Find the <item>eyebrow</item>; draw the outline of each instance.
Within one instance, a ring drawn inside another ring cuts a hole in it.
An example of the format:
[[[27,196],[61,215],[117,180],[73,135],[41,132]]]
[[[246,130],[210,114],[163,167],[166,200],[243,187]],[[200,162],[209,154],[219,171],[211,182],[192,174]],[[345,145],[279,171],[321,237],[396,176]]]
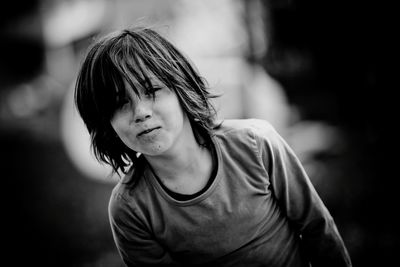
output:
[[[151,85],[158,84],[164,84],[158,77],[154,76],[149,76],[139,80],[133,81],[133,85],[142,87],[142,85],[145,85],[145,87],[150,87]]]
[[[144,78],[140,78],[140,80],[135,77],[134,78],[129,80],[132,82],[133,88],[128,80],[127,79],[124,83],[125,90],[134,90],[136,95],[141,94],[138,92],[142,91],[147,92],[151,87],[158,86],[167,86],[156,76],[152,75]]]

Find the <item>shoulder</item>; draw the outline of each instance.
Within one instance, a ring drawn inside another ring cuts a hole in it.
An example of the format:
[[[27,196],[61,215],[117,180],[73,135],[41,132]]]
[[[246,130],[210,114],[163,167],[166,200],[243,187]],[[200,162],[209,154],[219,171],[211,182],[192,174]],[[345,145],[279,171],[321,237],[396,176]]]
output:
[[[141,177],[142,182],[140,180],[135,188],[131,188],[127,183],[132,176],[132,171],[131,171],[120,179],[111,192],[108,207],[109,216],[112,218],[117,218],[122,216],[127,213],[134,213],[137,209],[137,204],[138,192],[142,191],[140,188],[144,186],[143,183],[143,177]]]
[[[260,119],[241,119],[237,120],[223,120],[219,128],[215,132],[215,136],[224,142],[227,147],[239,146],[240,147],[248,147],[257,152],[258,155],[266,154],[270,154],[274,151],[286,146],[286,142],[276,130],[274,126],[268,121]]]
[[[236,120],[225,120],[221,122],[219,127],[216,129],[215,133],[216,135],[237,136],[251,136],[256,139],[261,138],[268,138],[277,135],[277,133],[275,129],[268,121],[259,119],[238,119]]]
[[[245,152],[254,153],[260,156],[260,151],[261,147],[267,148],[272,146],[275,142],[277,133],[272,125],[267,121],[259,119],[240,119],[236,120],[225,120],[221,122],[214,132],[214,136],[218,141],[221,148],[226,150],[230,154],[244,153]]]
[[[126,190],[126,186],[124,186],[123,182],[125,178],[126,177],[122,177],[114,187],[111,193],[108,206],[108,211],[110,218],[115,218],[119,216],[119,214],[120,214],[127,210],[127,206],[128,200],[127,201],[128,191]]]

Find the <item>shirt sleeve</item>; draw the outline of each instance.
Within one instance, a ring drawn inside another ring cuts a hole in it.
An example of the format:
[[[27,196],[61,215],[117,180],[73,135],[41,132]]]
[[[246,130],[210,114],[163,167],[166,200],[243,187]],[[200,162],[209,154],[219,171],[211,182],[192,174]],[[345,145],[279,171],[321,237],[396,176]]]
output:
[[[296,155],[284,140],[269,123],[261,121],[261,125],[256,126],[256,138],[265,170],[267,171],[272,187],[273,193],[290,222],[299,233],[301,237],[302,248],[308,256],[313,267],[326,267],[331,266],[340,267],[344,266],[348,267],[352,266],[349,255],[332,217],[328,210],[320,198]]]
[[[111,228],[114,240],[119,253],[123,261],[128,267],[139,266],[178,266],[171,258],[169,254],[155,239],[144,223],[140,219],[138,215],[138,211],[120,199],[116,199],[121,197],[113,195],[111,198],[108,211]]]

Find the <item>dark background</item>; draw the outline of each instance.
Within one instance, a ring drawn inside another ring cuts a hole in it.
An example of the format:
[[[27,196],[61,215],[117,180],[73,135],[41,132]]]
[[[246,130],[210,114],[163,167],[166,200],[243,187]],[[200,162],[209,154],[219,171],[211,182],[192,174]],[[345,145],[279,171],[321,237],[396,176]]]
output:
[[[314,160],[322,163],[329,171],[324,173],[326,182],[315,186],[335,219],[352,258],[354,266],[391,266],[390,262],[396,262],[396,253],[399,248],[398,234],[397,203],[398,154],[395,149],[397,142],[395,122],[392,118],[394,106],[392,92],[397,89],[391,80],[393,69],[388,68],[395,51],[391,47],[391,37],[396,33],[391,31],[388,8],[381,3],[369,1],[303,1],[297,0],[277,1],[271,0],[261,2],[270,15],[269,27],[264,30],[271,39],[267,53],[261,57],[248,53],[247,61],[260,63],[269,74],[281,83],[290,102],[297,107],[303,120],[323,121],[340,129],[345,147],[341,152],[324,151],[313,155]],[[46,95],[46,90],[40,87],[40,93],[49,99],[44,107],[38,107],[30,115],[14,117],[8,112],[5,100],[17,88],[40,75],[45,59],[46,45],[41,37],[40,8],[44,3],[37,1],[10,1],[0,12],[0,54],[0,81],[2,112],[0,131],[2,195],[3,246],[10,266],[36,265],[41,266],[122,266],[112,240],[107,217],[108,198],[113,185],[109,183],[101,183],[85,178],[70,161],[60,140],[60,105],[63,93]],[[55,83],[48,81],[39,84],[48,88],[61,91],[69,86],[69,82]],[[74,47],[86,46],[90,36],[75,41]]]

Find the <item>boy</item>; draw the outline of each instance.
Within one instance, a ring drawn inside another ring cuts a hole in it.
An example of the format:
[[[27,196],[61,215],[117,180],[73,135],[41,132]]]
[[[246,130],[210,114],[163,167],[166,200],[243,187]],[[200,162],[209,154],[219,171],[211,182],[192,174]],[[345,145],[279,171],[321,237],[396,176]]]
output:
[[[128,266],[169,265],[184,266],[193,265],[216,266],[310,266],[351,266],[350,258],[341,237],[331,216],[315,190],[296,156],[286,143],[268,122],[260,120],[226,120],[216,124],[214,110],[209,100],[214,96],[209,93],[205,82],[185,56],[167,40],[150,28],[134,28],[115,32],[100,39],[91,47],[81,68],[76,84],[75,99],[79,112],[85,123],[91,136],[93,149],[97,158],[111,165],[116,172],[126,174],[115,187],[110,198],[109,213],[112,232],[118,249],[123,260]]]

